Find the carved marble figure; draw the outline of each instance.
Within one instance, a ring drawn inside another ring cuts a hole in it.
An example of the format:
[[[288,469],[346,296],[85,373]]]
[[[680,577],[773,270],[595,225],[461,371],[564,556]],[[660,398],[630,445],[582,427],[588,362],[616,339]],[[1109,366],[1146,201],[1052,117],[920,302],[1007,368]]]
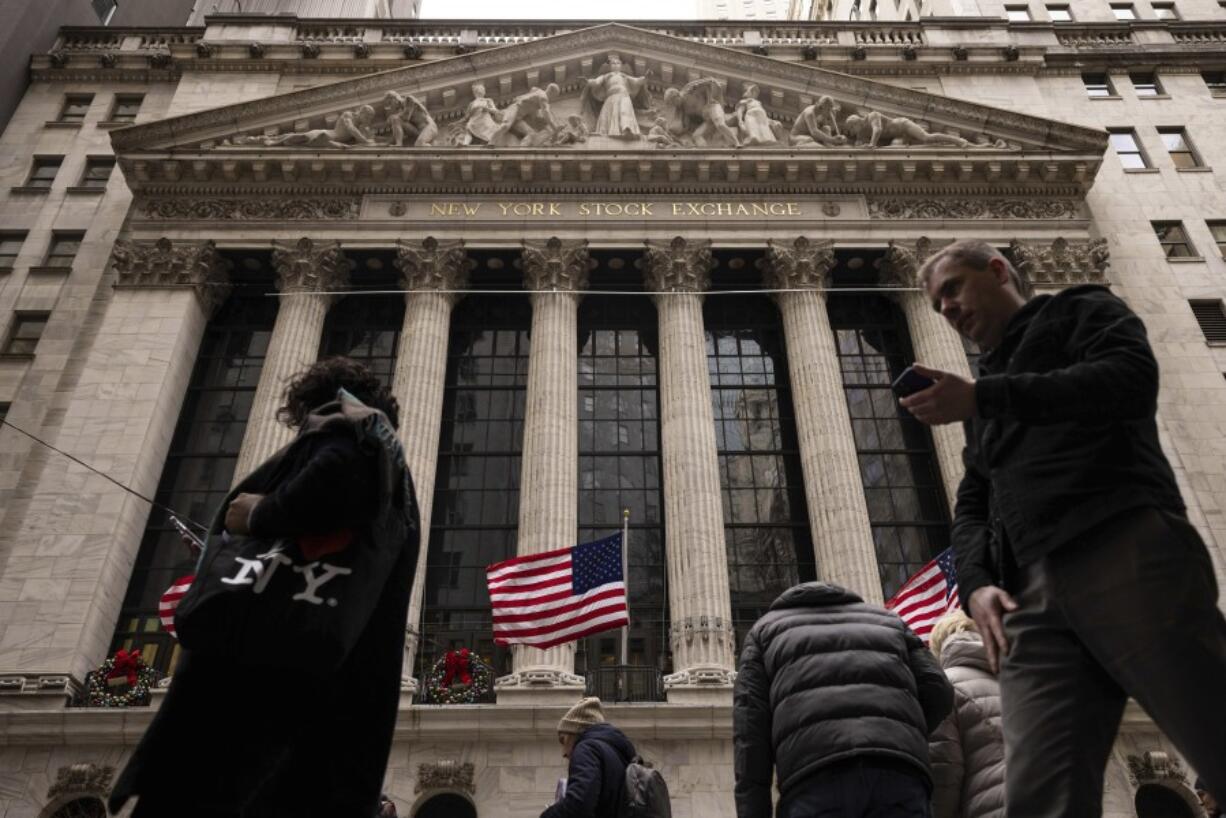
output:
[[[871,111],[863,115],[854,114],[847,117],[844,124],[849,138],[858,146],[883,147],[894,145],[945,145],[964,148],[975,147],[974,143],[955,135],[940,133],[931,133],[910,119],[903,117],[888,117],[876,111]]]
[[[233,144],[238,145],[256,144],[266,146],[300,146],[346,148],[356,145],[361,146],[371,146],[375,144],[372,132],[375,111],[372,105],[362,105],[355,109],[347,110],[340,114],[336,123],[332,128],[287,133],[273,136],[258,135],[252,136],[241,136],[234,138]]]
[[[797,115],[790,133],[792,145],[801,147],[834,146],[845,145],[848,140],[839,130],[838,115],[841,110],[839,104],[830,97],[823,95],[814,103],[806,107]]]
[[[736,122],[735,116],[729,116],[723,107],[724,87],[714,78],[704,77],[689,82],[679,91],[670,88],[666,95],[666,102],[671,108],[669,131],[682,145],[740,147],[741,143],[736,131],[729,125]]]
[[[502,115],[493,100],[487,98],[484,84],[477,83],[472,86],[474,98],[467,108],[466,118],[456,143],[461,145],[480,144],[488,144],[502,121]]]
[[[747,146],[776,145],[787,142],[786,134],[776,133],[777,123],[772,121],[758,98],[760,93],[759,85],[751,84],[747,85],[742,97],[738,102],[733,116],[735,120],[741,144]]]
[[[391,132],[391,144],[397,146],[405,145],[406,138],[412,138],[413,146],[427,146],[433,143],[439,132],[438,126],[422,102],[412,95],[402,95],[393,91],[387,93],[384,98],[384,109],[388,126]]]
[[[651,100],[647,85],[647,76],[633,77],[623,72],[621,60],[618,54],[609,54],[606,63],[602,66],[598,77],[587,80],[580,98],[580,106],[589,129],[596,134],[624,138],[638,138],[641,134],[635,108],[650,108]]]
[[[501,122],[492,134],[488,143],[491,146],[536,146],[550,144],[556,133],[565,127],[555,118],[549,103],[558,97],[561,88],[555,83],[551,83],[544,89],[535,87],[517,97],[501,113]]]

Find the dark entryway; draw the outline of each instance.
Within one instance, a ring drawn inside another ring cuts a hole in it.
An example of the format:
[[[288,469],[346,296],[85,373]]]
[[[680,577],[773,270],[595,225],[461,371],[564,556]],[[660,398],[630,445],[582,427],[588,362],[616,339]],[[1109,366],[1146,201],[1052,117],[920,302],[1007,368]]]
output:
[[[420,806],[413,818],[477,818],[477,812],[473,804],[460,795],[445,793],[430,798]]]

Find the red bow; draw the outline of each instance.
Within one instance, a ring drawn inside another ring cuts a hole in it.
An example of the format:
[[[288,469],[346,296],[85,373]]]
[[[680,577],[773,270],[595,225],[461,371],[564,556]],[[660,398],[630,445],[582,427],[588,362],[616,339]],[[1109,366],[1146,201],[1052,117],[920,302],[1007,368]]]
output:
[[[442,683],[442,687],[449,687],[458,675],[459,683],[466,686],[471,684],[472,680],[470,669],[470,651],[466,647],[458,651],[448,651],[445,656],[445,675]]]
[[[135,686],[138,679],[138,672],[142,663],[140,649],[130,652],[120,648],[114,656],[113,668],[108,673],[106,677],[109,680],[125,674],[129,686]]]

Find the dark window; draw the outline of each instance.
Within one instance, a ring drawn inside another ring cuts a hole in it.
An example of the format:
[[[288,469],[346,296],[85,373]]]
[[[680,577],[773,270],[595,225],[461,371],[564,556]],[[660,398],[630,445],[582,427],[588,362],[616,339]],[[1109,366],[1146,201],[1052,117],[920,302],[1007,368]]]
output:
[[[270,297],[271,275],[253,279],[236,278],[234,292],[206,327],[155,497],[157,502],[176,510],[192,520],[207,525],[231,487],[236,459],[241,445],[278,308],[277,299]],[[178,644],[161,628],[157,612],[160,597],[175,579],[193,573],[194,559],[163,511],[155,507],[150,512],[111,648],[140,649],[145,660],[158,671],[170,672],[178,652]]]
[[[1222,94],[1226,94],[1226,71],[1218,70],[1212,71],[1201,71],[1201,75],[1204,82],[1210,92],[1215,95]]]
[[[87,161],[78,187],[94,190],[104,190],[117,161],[112,157],[89,157]]]
[[[1200,809],[1195,810],[1187,801],[1171,788],[1158,783],[1144,783],[1138,787],[1134,800],[1137,818],[1197,818],[1201,813]]]
[[[135,120],[143,103],[144,95],[120,95],[116,94],[109,120],[115,122],[130,122]]]
[[[50,157],[39,157],[35,158],[29,178],[25,187],[46,190],[50,189],[63,160],[63,156],[54,156]]]
[[[64,122],[83,122],[93,99],[93,94],[67,95],[57,121]]]
[[[1177,20],[1181,19],[1178,11],[1174,3],[1153,3],[1152,8],[1157,19],[1162,20]]]
[[[6,345],[4,349],[4,354],[11,355],[33,355],[49,319],[49,313],[43,312],[22,312],[15,315]]]
[[[1107,73],[1082,73],[1082,78],[1083,84],[1089,97],[1108,97],[1115,96],[1115,92]]]
[[[1047,9],[1049,17],[1052,22],[1073,22],[1073,16],[1068,5],[1048,5]]]
[[[0,402],[0,421],[4,421],[11,407],[11,403],[7,402]]]
[[[387,385],[391,386],[405,309],[405,298],[400,294],[378,295],[354,294],[345,298],[329,311],[325,325],[320,357],[345,356],[361,362]],[[395,280],[368,283],[373,289],[397,289]]]
[[[1149,97],[1163,95],[1164,91],[1158,78],[1156,72],[1130,72],[1129,76],[1135,92],[1138,97]]]
[[[0,271],[11,270],[20,251],[26,237],[26,232],[0,233]]]
[[[1184,128],[1178,127],[1161,127],[1157,130],[1176,168],[1189,168],[1200,167],[1201,163],[1197,154],[1194,150]]]
[[[913,360],[905,319],[895,304],[883,296],[840,294],[834,291],[829,297],[829,311],[836,342],[885,597],[889,599],[910,576],[949,545],[948,513],[930,432],[898,405],[889,385]]]
[[[1024,6],[1006,6],[1006,15],[1008,20],[1017,22],[1030,21],[1032,18],[1028,7]]]
[[[100,23],[105,26],[109,24],[117,9],[117,0],[91,0],[92,7]]]
[[[1206,222],[1221,257],[1226,258],[1226,220]]]
[[[781,592],[801,582],[815,580],[814,556],[792,402],[785,345],[779,309],[766,297],[711,296],[705,302],[706,343],[720,472],[733,618],[739,646],[746,632]]]
[[[415,818],[477,818],[477,811],[469,800],[460,795],[451,793],[442,793],[428,798],[418,809],[414,814]]]
[[[1183,258],[1196,256],[1195,250],[1181,222],[1177,221],[1169,222],[1151,222],[1154,230],[1167,258]]]
[[[103,802],[100,798],[90,796],[81,798],[75,798],[62,805],[51,814],[50,818],[107,818],[107,811]]]
[[[1137,19],[1135,8],[1130,2],[1125,4],[1111,4],[1111,8],[1114,16],[1117,21],[1129,21]]]
[[[77,232],[55,232],[52,237],[48,252],[43,266],[61,268],[70,268],[79,249],[85,234]]]
[[[1195,300],[1188,301],[1207,342],[1214,343],[1226,343],[1226,310],[1221,300]]]
[[[1119,158],[1122,165],[1125,169],[1142,169],[1150,167],[1139,145],[1134,131],[1127,129],[1110,132],[1109,142]]]
[[[485,579],[485,566],[515,556],[519,498],[519,486],[529,351],[530,306],[527,296],[466,296],[454,309],[449,343],[440,444],[429,536],[421,641],[418,651],[418,679],[448,650],[467,646],[488,660],[499,675],[510,671],[510,651],[493,645],[491,611]]]

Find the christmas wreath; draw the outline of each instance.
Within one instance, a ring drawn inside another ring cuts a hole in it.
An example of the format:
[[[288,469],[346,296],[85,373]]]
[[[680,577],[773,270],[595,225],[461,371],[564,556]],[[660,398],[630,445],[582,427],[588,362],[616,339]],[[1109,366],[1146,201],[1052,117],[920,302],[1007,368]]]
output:
[[[139,650],[131,651],[120,649],[95,670],[86,675],[86,705],[93,707],[123,707],[149,705],[151,698],[151,691],[160,677],[160,673],[144,663]]]
[[[449,651],[437,661],[426,675],[425,682],[426,697],[429,702],[439,704],[473,704],[492,691],[493,670],[481,657],[465,648],[455,651]]]

